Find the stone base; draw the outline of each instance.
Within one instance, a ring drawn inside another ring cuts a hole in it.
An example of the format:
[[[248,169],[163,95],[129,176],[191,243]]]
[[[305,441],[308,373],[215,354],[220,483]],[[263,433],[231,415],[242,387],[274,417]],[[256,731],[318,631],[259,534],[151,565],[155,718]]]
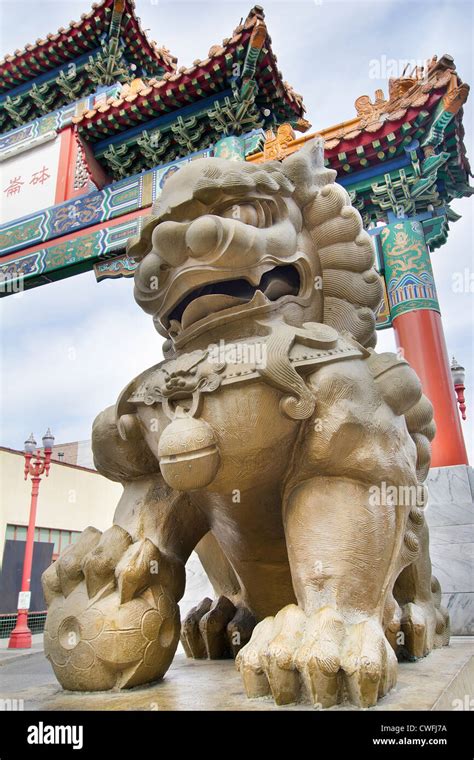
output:
[[[426,514],[430,532],[430,553],[434,574],[440,582],[442,591],[442,603],[449,610],[452,635],[474,635],[474,473],[472,468],[464,465],[431,468],[426,484],[429,492],[429,500]]]
[[[21,679],[17,670],[22,664],[9,663],[2,667],[2,691],[8,692],[8,698],[24,699],[26,710],[201,710],[263,711],[274,710],[292,711],[315,710],[309,705],[295,705],[276,707],[270,698],[248,700],[245,695],[241,678],[232,660],[208,661],[187,660],[183,653],[178,653],[164,680],[151,686],[120,692],[85,693],[65,692],[60,689],[48,664],[39,654],[34,657],[37,667],[32,669],[32,659],[28,659],[29,677]],[[454,638],[449,647],[434,651],[427,657],[414,663],[399,664],[397,687],[370,710],[466,710],[474,708],[474,641],[468,637]],[[350,705],[329,708],[333,711],[358,709]],[[18,686],[23,682],[29,684],[23,688]]]

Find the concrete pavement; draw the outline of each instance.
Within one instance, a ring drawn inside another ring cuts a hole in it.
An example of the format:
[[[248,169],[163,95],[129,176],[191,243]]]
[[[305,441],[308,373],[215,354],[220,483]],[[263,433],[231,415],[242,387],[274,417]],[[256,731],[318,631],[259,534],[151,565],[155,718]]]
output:
[[[9,637],[0,639],[0,667],[5,664],[22,658],[31,656],[35,654],[43,654],[43,633],[32,635],[32,647],[28,649],[8,649]]]
[[[148,686],[120,692],[76,693],[63,691],[57,682],[48,661],[43,656],[40,637],[35,637],[35,649],[26,656],[25,650],[17,650],[12,656],[2,646],[0,653],[0,699],[21,701],[22,709],[29,710],[248,710],[281,710],[298,711],[315,709],[308,705],[294,705],[277,708],[269,697],[250,701],[246,699],[240,675],[236,671],[233,661],[205,661],[187,660],[183,653],[178,653],[164,680]],[[399,667],[398,684],[373,710],[421,710],[454,709],[456,699],[463,699],[474,694],[474,639],[470,637],[454,637],[450,647],[435,651],[429,656],[415,663],[401,663]],[[354,709],[347,705],[330,709],[335,710]]]

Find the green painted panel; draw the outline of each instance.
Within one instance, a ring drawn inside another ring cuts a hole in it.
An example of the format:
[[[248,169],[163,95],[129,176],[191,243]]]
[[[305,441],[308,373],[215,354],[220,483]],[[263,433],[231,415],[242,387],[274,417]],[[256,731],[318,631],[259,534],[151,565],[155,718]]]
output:
[[[388,300],[392,320],[401,314],[420,309],[429,309],[439,312],[439,307],[429,253],[425,240],[422,224],[414,220],[407,219],[385,226],[380,233],[380,239],[384,263]]]

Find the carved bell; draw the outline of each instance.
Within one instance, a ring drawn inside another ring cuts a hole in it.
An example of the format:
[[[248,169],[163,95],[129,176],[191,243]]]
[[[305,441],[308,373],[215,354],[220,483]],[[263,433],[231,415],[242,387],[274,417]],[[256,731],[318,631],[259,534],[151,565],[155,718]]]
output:
[[[179,491],[192,490],[203,488],[210,484],[216,476],[219,467],[220,461],[216,438],[212,429],[208,423],[201,419],[196,419],[188,415],[183,415],[175,418],[164,430],[159,440],[158,453],[161,471],[164,479],[169,486]]]

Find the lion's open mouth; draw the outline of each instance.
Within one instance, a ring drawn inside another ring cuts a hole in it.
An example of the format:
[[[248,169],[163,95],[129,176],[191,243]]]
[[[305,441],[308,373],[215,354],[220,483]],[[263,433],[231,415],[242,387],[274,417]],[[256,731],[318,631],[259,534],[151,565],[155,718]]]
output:
[[[186,295],[173,309],[167,316],[170,325],[173,321],[180,323],[182,330],[186,328],[209,315],[252,301],[255,295],[259,291],[270,301],[275,301],[284,296],[293,295],[298,295],[300,287],[300,277],[296,267],[289,265],[275,267],[262,275],[259,284],[255,286],[243,278],[215,282],[198,287]]]

